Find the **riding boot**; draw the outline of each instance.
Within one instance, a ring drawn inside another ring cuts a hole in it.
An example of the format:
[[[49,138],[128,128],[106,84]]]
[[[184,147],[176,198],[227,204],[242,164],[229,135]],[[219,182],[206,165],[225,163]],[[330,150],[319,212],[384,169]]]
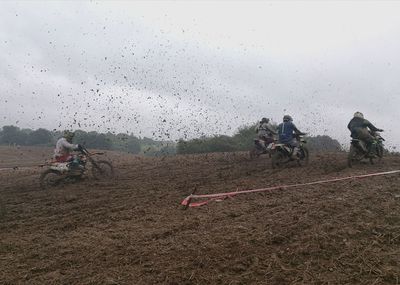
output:
[[[367,147],[368,152],[368,156],[370,157],[374,157],[376,156],[375,153],[374,149],[375,145],[374,143],[369,143]]]
[[[266,142],[264,141],[262,141],[261,144],[263,151],[266,151],[267,149]]]
[[[299,148],[298,147],[294,147],[291,155],[291,159],[298,159]]]

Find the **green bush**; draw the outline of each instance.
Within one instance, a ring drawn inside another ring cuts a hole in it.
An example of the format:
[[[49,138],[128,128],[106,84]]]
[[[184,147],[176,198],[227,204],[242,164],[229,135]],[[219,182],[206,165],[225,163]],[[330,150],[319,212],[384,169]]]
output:
[[[177,153],[180,154],[208,153],[211,152],[223,152],[242,151],[249,150],[253,146],[254,140],[256,136],[255,130],[255,126],[245,126],[240,128],[239,128],[238,132],[232,137],[224,135],[219,135],[211,137],[203,137],[187,141],[179,140],[177,146]]]
[[[177,146],[177,154],[191,154],[198,153],[219,152],[246,151],[251,149],[254,144],[254,140],[257,136],[255,129],[255,125],[241,127],[232,137],[222,135],[211,137],[205,137],[189,140],[190,141],[179,140]],[[306,139],[309,149],[313,151],[337,151],[342,149],[340,143],[336,140],[328,136],[324,135],[325,136],[307,137]]]
[[[307,144],[310,150],[317,151],[338,151],[342,149],[342,147],[338,141],[326,135],[322,135],[324,136],[308,137],[307,138]]]

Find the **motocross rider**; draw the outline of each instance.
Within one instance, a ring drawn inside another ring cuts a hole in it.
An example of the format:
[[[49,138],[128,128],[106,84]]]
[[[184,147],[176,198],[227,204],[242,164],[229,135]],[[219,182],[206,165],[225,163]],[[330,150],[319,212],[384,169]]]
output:
[[[256,130],[258,137],[263,143],[262,148],[266,149],[268,145],[274,141],[274,135],[276,135],[277,134],[275,129],[273,125],[271,124],[269,119],[264,117],[265,118],[262,118],[258,125],[257,124]]]
[[[378,132],[376,131],[382,132],[383,130],[377,128],[367,120],[366,120],[361,112],[355,112],[353,117],[348,124],[348,128],[351,132],[351,137],[355,139],[358,139],[366,143],[369,155],[372,155],[372,149],[373,143],[375,139],[371,134],[371,132]]]
[[[292,158],[296,158],[299,151],[299,143],[294,136],[294,134],[300,135],[304,135],[305,134],[300,131],[299,131],[293,122],[292,116],[286,115],[283,117],[283,121],[278,127],[278,135],[279,143],[285,144],[288,145],[293,148],[293,151],[291,155]]]
[[[58,162],[69,162],[74,160],[74,156],[70,153],[75,150],[79,150],[80,149],[80,145],[76,144],[72,144],[72,141],[74,136],[74,132],[68,131],[64,131],[63,136],[57,141],[55,150],[54,151],[54,159]]]

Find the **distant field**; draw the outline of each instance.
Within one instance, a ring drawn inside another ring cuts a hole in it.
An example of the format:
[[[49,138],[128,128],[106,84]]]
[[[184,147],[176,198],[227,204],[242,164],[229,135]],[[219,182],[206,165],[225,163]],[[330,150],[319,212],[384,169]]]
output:
[[[54,150],[52,147],[32,146],[20,146],[16,147],[10,146],[0,146],[0,168],[28,167],[32,167],[37,166],[44,164],[47,160],[51,160],[53,155]],[[133,155],[124,152],[104,151],[106,155],[115,159],[120,160],[128,157],[132,157]]]
[[[22,146],[14,147],[4,146],[0,146],[0,168],[13,167],[19,167],[36,166],[44,163],[47,159],[51,159],[53,153],[53,149],[49,147],[30,147]]]

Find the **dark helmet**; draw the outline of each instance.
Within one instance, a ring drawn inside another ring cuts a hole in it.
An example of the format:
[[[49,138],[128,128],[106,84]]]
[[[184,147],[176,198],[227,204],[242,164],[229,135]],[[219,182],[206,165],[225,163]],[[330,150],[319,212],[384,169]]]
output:
[[[293,121],[292,117],[289,115],[284,115],[283,120],[285,122],[289,122]]]
[[[264,117],[264,118],[261,119],[261,123],[268,123],[269,121],[269,119]]]
[[[357,111],[357,112],[354,113],[354,117],[359,118],[365,119],[364,118],[363,113]]]

